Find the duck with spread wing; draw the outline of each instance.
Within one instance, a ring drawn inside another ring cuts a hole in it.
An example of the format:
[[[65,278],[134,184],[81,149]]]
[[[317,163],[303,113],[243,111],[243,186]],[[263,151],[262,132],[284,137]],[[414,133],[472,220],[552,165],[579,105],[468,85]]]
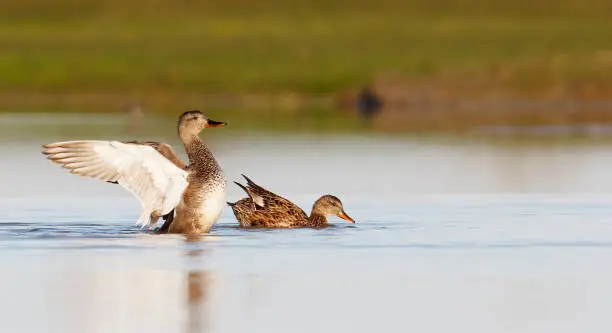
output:
[[[169,144],[149,141],[111,141],[89,140],[57,142],[43,145],[43,152],[51,162],[57,163],[74,174],[118,184],[135,195],[141,203],[142,211],[137,221],[138,225],[153,227],[161,216],[166,220],[160,231],[172,233],[195,234],[208,232],[219,218],[225,203],[226,184],[225,175],[211,152],[198,136],[202,129],[226,125],[226,123],[209,119],[201,111],[186,111],[178,119],[178,135],[183,145],[189,160],[188,166],[182,162]]]

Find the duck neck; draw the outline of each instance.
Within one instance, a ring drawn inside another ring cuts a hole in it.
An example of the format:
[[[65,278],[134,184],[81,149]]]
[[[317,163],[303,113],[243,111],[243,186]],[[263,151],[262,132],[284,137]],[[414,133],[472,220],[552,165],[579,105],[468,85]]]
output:
[[[199,170],[203,170],[208,172],[217,168],[217,164],[212,154],[204,143],[200,139],[197,135],[195,135],[185,138],[181,138],[183,142],[185,150],[189,159],[190,167],[193,166],[193,170],[197,171]]]
[[[309,224],[314,227],[326,227],[327,225],[327,220],[325,215],[314,209],[313,209],[309,217]]]

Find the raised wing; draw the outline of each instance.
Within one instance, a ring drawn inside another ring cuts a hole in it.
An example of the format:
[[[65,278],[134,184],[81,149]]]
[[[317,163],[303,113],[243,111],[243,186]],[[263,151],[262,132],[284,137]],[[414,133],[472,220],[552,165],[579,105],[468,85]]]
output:
[[[186,170],[187,166],[178,156],[174,151],[170,145],[162,142],[148,141],[125,141],[122,143],[141,145],[149,146],[153,148],[173,163],[179,168]]]
[[[275,197],[281,197],[276,194],[258,185],[245,175],[241,174],[243,178],[247,181],[247,187],[253,192],[262,197],[272,198]]]
[[[264,198],[259,195],[253,191],[249,187],[245,187],[245,186],[237,182],[233,182],[245,191],[249,197],[249,198],[242,199],[247,201],[244,202],[249,202],[253,204],[254,205],[253,209],[262,209],[266,208],[265,205]]]
[[[136,224],[148,225],[150,217],[154,222],[158,217],[168,213],[177,206],[187,185],[187,172],[177,166],[151,146],[110,141],[83,140],[85,141],[71,141],[51,143],[43,146],[43,153],[52,161],[61,165],[72,173],[78,175],[117,183],[138,197],[142,206],[142,212]]]
[[[263,209],[264,210],[284,213],[289,211],[296,210],[303,211],[290,201],[258,185],[246,176],[242,175],[247,180],[247,185],[245,186],[237,182],[234,182],[244,190],[255,205],[255,208],[259,210]]]

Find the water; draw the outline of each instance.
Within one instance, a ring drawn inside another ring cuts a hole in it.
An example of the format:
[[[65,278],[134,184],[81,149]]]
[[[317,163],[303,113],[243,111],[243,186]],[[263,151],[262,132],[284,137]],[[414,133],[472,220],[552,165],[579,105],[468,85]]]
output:
[[[230,180],[240,180],[240,172],[307,209],[317,197],[328,192],[341,198],[348,214],[358,221],[353,225],[332,217],[333,226],[323,230],[288,230],[250,231],[237,229],[231,210],[226,209],[212,233],[198,238],[143,233],[133,225],[140,211],[136,199],[116,185],[77,177],[48,162],[39,154],[40,143],[74,138],[61,133],[3,136],[0,140],[3,155],[0,164],[0,321],[0,332],[375,332],[608,332],[612,290],[609,283],[612,277],[612,176],[612,146],[596,142],[573,144],[492,144],[481,141],[345,136],[266,135],[226,133],[205,134]],[[236,200],[243,195],[236,186],[230,186],[227,200]],[[27,131],[29,125],[10,124],[12,132]]]

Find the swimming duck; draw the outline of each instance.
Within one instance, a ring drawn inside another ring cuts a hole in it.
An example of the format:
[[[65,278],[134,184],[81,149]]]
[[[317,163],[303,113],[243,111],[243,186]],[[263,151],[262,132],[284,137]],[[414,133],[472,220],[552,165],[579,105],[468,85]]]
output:
[[[195,110],[184,112],[178,119],[177,131],[189,160],[189,166],[182,162],[169,144],[149,141],[107,141],[89,140],[58,142],[43,145],[43,152],[48,159],[75,174],[118,184],[138,197],[142,207],[142,212],[136,223],[144,227],[153,227],[161,216],[167,221],[160,230],[171,233],[195,234],[208,232],[219,218],[224,207],[226,184],[224,173],[208,148],[200,139],[198,135],[203,128],[226,126],[225,122],[214,121],[206,117],[202,112]]]
[[[238,182],[234,182],[247,193],[248,197],[240,200],[234,203],[226,202],[232,209],[242,228],[293,228],[306,227],[321,228],[328,227],[327,216],[331,215],[335,215],[350,222],[354,223],[354,220],[344,212],[342,202],[336,197],[332,195],[322,195],[314,204],[310,216],[306,215],[304,211],[288,200],[267,190],[256,184],[246,176],[242,175],[247,181],[246,187]]]

